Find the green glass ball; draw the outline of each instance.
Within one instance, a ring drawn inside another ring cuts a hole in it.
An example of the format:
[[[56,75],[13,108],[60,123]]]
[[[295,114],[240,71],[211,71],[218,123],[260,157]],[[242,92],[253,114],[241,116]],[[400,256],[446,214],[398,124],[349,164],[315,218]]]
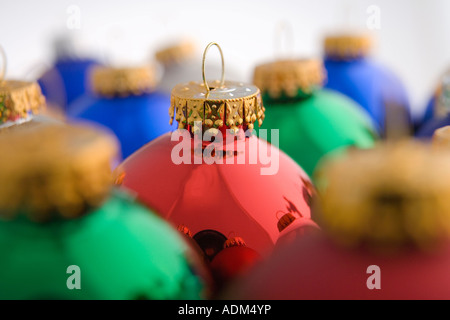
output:
[[[294,98],[282,97],[278,99],[272,99],[266,93],[263,97],[265,109],[265,119],[260,129],[279,129],[279,148],[286,153],[298,163],[311,178],[318,163],[325,155],[329,155],[337,150],[350,147],[365,148],[372,148],[378,138],[377,132],[372,121],[362,108],[352,101],[339,93],[324,89],[318,89],[309,95],[301,94]],[[267,140],[272,143],[272,133],[267,131]]]
[[[203,299],[207,292],[206,281],[200,275],[197,257],[179,233],[164,221],[124,192],[114,190],[102,206],[77,219],[65,220],[56,220],[45,223],[34,223],[22,215],[12,220],[0,220],[0,299],[98,299],[102,300],[111,299]],[[79,288],[73,288],[73,284],[77,283],[70,265],[79,267]]]

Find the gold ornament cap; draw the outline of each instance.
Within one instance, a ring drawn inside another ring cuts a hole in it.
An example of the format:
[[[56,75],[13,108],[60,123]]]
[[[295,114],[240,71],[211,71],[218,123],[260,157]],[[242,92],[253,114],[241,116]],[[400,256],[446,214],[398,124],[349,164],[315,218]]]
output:
[[[435,131],[432,138],[432,144],[433,148],[437,150],[450,151],[450,126],[446,126],[441,128],[440,128]]]
[[[37,82],[31,82],[12,80],[0,81],[0,125],[10,121],[15,121],[28,118],[31,115],[40,113],[45,108],[46,104],[45,98],[41,91],[41,89]]]
[[[325,231],[340,244],[351,246],[363,245],[378,250],[393,251],[405,246],[414,246],[424,249],[432,248],[436,243],[450,237],[450,164],[450,152],[439,152],[422,143],[413,141],[401,141],[377,145],[374,149],[364,150],[351,150],[346,156],[330,161],[320,169],[320,177],[327,180],[320,196],[320,203],[315,205],[317,219]]]
[[[84,214],[89,208],[99,206],[109,193],[112,182],[110,165],[113,158],[117,153],[117,142],[115,138],[90,127],[58,124],[44,126],[28,127],[21,130],[9,131],[0,136],[0,148],[2,152],[0,159],[0,219],[12,219],[19,215],[27,215],[31,220],[40,222],[60,218],[75,218]]]
[[[224,81],[224,64],[223,55],[220,47],[215,43],[210,43],[206,48],[203,57],[203,83],[193,81],[185,84],[179,84],[173,88],[171,95],[171,105],[169,110],[170,118],[170,124],[172,124],[174,117],[178,124],[178,129],[188,128],[193,133],[195,129],[195,122],[201,122],[204,130],[212,129],[227,128],[232,130],[236,130],[240,127],[245,127],[250,129],[254,129],[254,122],[257,121],[260,126],[264,118],[264,109],[261,97],[260,90],[255,86],[233,81]],[[206,51],[213,45],[217,45],[222,56],[222,79],[208,82],[205,79],[205,72],[204,67]]]
[[[317,88],[322,86],[326,77],[326,73],[322,61],[318,59],[293,59],[289,60],[280,60],[273,62],[257,65],[254,71],[253,82],[263,93],[267,93],[272,98],[278,98],[285,96],[289,98],[293,98],[300,95],[311,94]]]
[[[93,92],[101,96],[112,98],[113,97],[125,97],[133,95],[139,95],[151,92],[155,87],[157,83],[155,72],[152,66],[127,67],[121,68],[97,66],[91,70],[90,78]]]
[[[324,40],[324,49],[326,57],[330,59],[339,60],[350,60],[359,58],[367,56],[370,52],[373,44],[373,40],[371,36],[367,34],[363,33],[341,33],[343,34],[338,34],[326,36]]]
[[[195,50],[195,46],[193,42],[188,40],[184,40],[179,42],[163,48],[159,50],[155,53],[155,59],[159,62],[164,65],[170,65],[180,63],[193,57]]]
[[[291,213],[286,213],[278,220],[277,227],[279,231],[280,232],[281,232],[294,222],[296,219],[296,217]]]
[[[224,244],[224,249],[226,248],[233,247],[246,246],[246,244],[242,237],[233,237],[228,239],[227,239]]]

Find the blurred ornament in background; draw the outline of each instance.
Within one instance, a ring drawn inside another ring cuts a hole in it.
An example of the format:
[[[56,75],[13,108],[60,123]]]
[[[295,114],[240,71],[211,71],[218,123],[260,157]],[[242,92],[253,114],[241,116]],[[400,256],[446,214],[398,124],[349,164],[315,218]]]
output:
[[[431,103],[433,103],[433,116],[420,127],[416,133],[416,137],[424,139],[431,139],[435,131],[440,128],[450,125],[450,73],[447,73],[442,77],[440,86],[435,97]]]
[[[448,103],[446,108],[445,99],[443,101],[442,91],[445,84],[450,82],[450,70],[440,77],[439,83],[433,95],[428,102],[423,116],[421,120],[417,125],[416,131],[418,131],[423,125],[427,123],[433,119],[440,118],[444,118],[449,113],[448,107]]]
[[[326,75],[321,61],[317,59],[285,59],[258,65],[254,71],[253,83],[261,89],[266,110],[266,119],[261,127],[263,129],[279,129],[280,148],[296,161],[311,177],[321,158],[335,150],[349,147],[366,148],[372,148],[378,136],[376,130],[370,118],[361,107],[342,94],[321,88]],[[268,142],[273,141],[269,137]]]
[[[448,271],[450,264],[450,201],[450,151],[434,150],[429,146],[415,141],[400,140],[379,145],[372,150],[349,150],[345,157],[333,160],[324,165],[322,172],[327,180],[326,187],[320,190],[312,208],[323,233],[308,236],[275,250],[265,263],[253,268],[245,279],[239,279],[223,293],[226,299],[317,299],[324,300],[395,299],[399,300],[450,299],[450,278]]]
[[[405,118],[409,119],[409,124],[411,127],[412,119],[407,93],[399,78],[388,69],[372,60],[369,55],[373,44],[372,39],[368,34],[351,32],[325,36],[324,43],[324,63],[327,73],[327,80],[325,87],[342,93],[351,98],[365,109],[370,115],[376,124],[380,134],[383,136],[384,132],[386,117],[386,109],[391,106],[395,106],[402,109]]]
[[[198,71],[201,70],[201,65],[196,57],[197,55],[197,45],[193,40],[187,39],[182,39],[161,47],[156,52],[154,57],[162,68],[162,75],[158,87],[161,91],[170,95],[173,88],[180,83],[186,83],[190,81],[202,81]],[[227,79],[236,80],[242,79],[241,73],[229,66],[227,66]],[[207,67],[211,75],[219,75],[221,71],[221,67],[220,64],[211,62]]]
[[[170,96],[155,89],[157,81],[154,68],[150,66],[144,66],[120,68],[99,66],[92,69],[90,79],[93,93],[87,93],[71,104],[68,114],[69,118],[73,120],[81,119],[95,122],[111,129],[118,138],[121,146],[122,155],[124,159],[153,139],[171,130],[167,108],[170,103]]]
[[[247,265],[247,252],[254,251],[263,257],[272,249],[279,236],[277,211],[288,210],[306,219],[310,217],[309,197],[305,196],[304,189],[309,188],[308,195],[313,187],[306,173],[290,158],[274,146],[249,133],[256,121],[260,125],[264,118],[264,109],[258,87],[232,81],[225,81],[223,72],[221,81],[192,82],[177,85],[172,91],[170,110],[171,117],[178,121],[178,130],[162,136],[143,147],[125,160],[115,171],[117,183],[134,192],[139,199],[158,212],[175,226],[183,225],[189,229],[193,238],[202,249],[210,261],[214,261],[223,250],[230,233],[245,240],[247,249],[227,250],[226,257],[236,254],[233,270],[224,270],[226,278],[240,268],[241,261]],[[210,47],[217,44],[211,43],[206,47],[203,57],[204,63],[206,53]]]
[[[37,82],[31,82],[19,80],[5,80],[6,68],[7,63],[5,54],[2,47],[0,47],[0,52],[3,64],[0,75],[0,133],[26,127],[44,125],[57,122],[58,121],[46,115],[46,101]]]
[[[0,248],[2,255],[0,262],[0,299],[193,299],[206,298],[208,294],[208,274],[201,259],[187,244],[181,235],[153,212],[137,202],[134,197],[113,187],[112,182],[110,163],[117,151],[117,142],[114,137],[87,126],[54,125],[7,132],[0,136],[0,146],[3,151],[0,161]]]
[[[85,93],[90,91],[87,77],[90,69],[94,66],[100,65],[99,61],[92,57],[85,57],[81,55],[76,39],[72,33],[67,33],[54,39],[53,47],[55,56],[53,66],[47,70],[39,77],[38,82],[49,104],[59,107],[63,113],[67,112],[70,104]]]

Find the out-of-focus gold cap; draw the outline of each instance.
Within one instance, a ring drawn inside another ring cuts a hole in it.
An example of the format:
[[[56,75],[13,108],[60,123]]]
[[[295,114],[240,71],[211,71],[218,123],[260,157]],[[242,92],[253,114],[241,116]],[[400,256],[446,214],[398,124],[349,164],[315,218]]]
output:
[[[192,57],[195,51],[195,46],[193,42],[188,40],[184,40],[163,48],[159,50],[155,53],[155,57],[157,61],[165,65],[169,65],[182,62]]]
[[[0,217],[4,219],[13,218],[18,215],[23,214],[36,221],[47,221],[57,217],[68,218],[74,218],[86,213],[89,208],[100,205],[109,192],[112,182],[110,163],[117,152],[117,143],[115,138],[90,127],[59,124],[26,127],[20,130],[8,131],[0,136],[0,148],[2,152],[0,159]]]
[[[349,60],[361,57],[367,56],[372,48],[373,42],[372,37],[367,34],[359,33],[347,33],[345,34],[330,35],[324,38],[324,49],[326,57],[329,58],[339,60]]]
[[[93,92],[101,96],[110,97],[124,97],[132,95],[138,95],[150,92],[153,90],[157,83],[155,73],[155,71],[152,66],[146,66],[122,68],[107,67],[101,66],[95,66],[91,72],[91,81]]]
[[[260,88],[262,93],[268,93],[271,98],[278,98],[284,95],[291,98],[298,96],[300,91],[304,94],[309,94],[315,89],[322,86],[326,76],[322,61],[318,59],[299,59],[297,60],[280,60],[259,65],[254,69],[253,83]]]
[[[345,156],[329,162],[321,169],[321,177],[326,179],[326,184],[321,192],[319,205],[315,206],[318,218],[324,230],[339,243],[352,246],[365,245],[378,249],[392,250],[407,245],[412,245],[427,248],[450,235],[450,156],[450,152],[439,152],[422,143],[404,140],[397,142],[387,143],[368,150],[352,150]]]
[[[31,114],[37,114],[45,108],[45,99],[37,82],[31,82],[11,80],[6,80],[4,81],[0,81],[0,125],[8,121],[13,121],[26,118]]]

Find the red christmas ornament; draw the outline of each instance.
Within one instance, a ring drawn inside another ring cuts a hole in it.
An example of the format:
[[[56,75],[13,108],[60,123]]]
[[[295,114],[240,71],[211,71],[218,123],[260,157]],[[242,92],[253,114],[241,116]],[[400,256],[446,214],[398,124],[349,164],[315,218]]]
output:
[[[351,151],[344,157],[337,159],[321,168],[321,178],[327,180],[326,186],[320,189],[320,205],[313,208],[319,219],[323,233],[306,236],[273,250],[273,254],[262,264],[253,269],[251,274],[230,286],[223,295],[224,299],[279,300],[343,300],[395,300],[450,299],[450,205],[448,200],[450,196],[450,153],[439,150],[433,150],[427,145],[409,142],[391,142],[366,151]]]
[[[196,241],[211,261],[222,250],[228,234],[238,234],[244,238],[248,247],[263,255],[272,249],[279,236],[277,213],[289,208],[306,219],[310,218],[309,193],[304,191],[311,187],[310,179],[294,161],[276,147],[257,137],[248,135],[255,121],[262,123],[264,112],[259,89],[252,85],[223,81],[180,84],[173,89],[170,112],[178,122],[178,130],[160,137],[140,149],[124,161],[116,170],[116,181],[124,187],[134,191],[140,199],[177,227],[181,224],[188,227]]]
[[[218,288],[220,288],[227,284],[229,281],[243,275],[253,266],[259,261],[261,260],[261,256],[254,250],[246,246],[245,242],[240,237],[236,237],[227,240],[224,245],[224,249],[217,254],[212,261],[210,266],[211,266],[212,273]]]

